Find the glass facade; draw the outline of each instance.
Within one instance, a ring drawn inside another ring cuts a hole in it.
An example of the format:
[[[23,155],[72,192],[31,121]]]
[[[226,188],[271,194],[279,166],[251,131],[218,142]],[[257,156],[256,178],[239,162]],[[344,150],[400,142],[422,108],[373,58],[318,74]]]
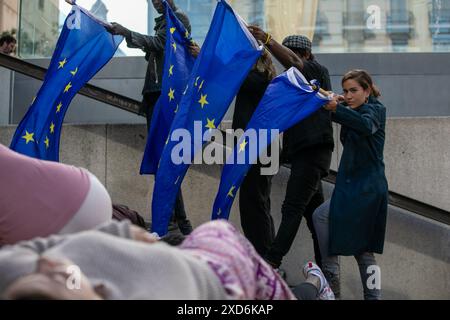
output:
[[[36,0],[34,1],[20,1],[20,15],[18,36],[19,38],[18,55],[24,58],[32,58],[51,57],[52,54],[56,45],[60,30],[58,20],[59,22],[59,0]]]
[[[313,39],[315,53],[414,52],[450,52],[450,0],[264,0],[230,0],[228,1],[249,24],[256,24],[270,32],[280,41],[286,36],[292,34],[304,34]],[[71,7],[63,0],[0,0],[0,32],[15,29],[10,25],[15,23],[19,29],[19,55],[25,58],[38,57],[50,57],[63,21]],[[114,0],[78,0],[77,2],[104,20],[118,22],[131,29],[143,33],[153,34],[154,19],[157,15],[153,8],[150,0],[134,0],[125,2]],[[193,37],[199,44],[204,42],[217,0],[175,0],[178,6],[189,15],[192,25]],[[130,49],[123,44],[118,55],[130,56],[143,54],[140,50]],[[18,11],[21,17],[16,18]]]

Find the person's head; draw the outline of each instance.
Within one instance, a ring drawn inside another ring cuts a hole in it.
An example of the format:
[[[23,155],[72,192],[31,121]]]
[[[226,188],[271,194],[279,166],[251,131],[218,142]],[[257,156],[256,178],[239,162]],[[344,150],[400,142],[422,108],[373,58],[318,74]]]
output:
[[[13,53],[14,52],[17,41],[16,40],[13,36],[9,35],[7,35],[0,38],[0,53],[6,54],[9,55]]]
[[[264,50],[254,67],[258,72],[265,73],[267,76],[268,80],[272,80],[276,75],[276,70],[274,65],[270,54],[268,50],[264,49]]]
[[[152,0],[152,3],[155,10],[160,14],[164,14],[165,10],[164,9],[163,0]],[[171,7],[172,8],[174,8],[174,1],[172,0],[166,0],[167,2]]]
[[[375,86],[371,77],[366,70],[353,70],[345,74],[342,80],[342,84],[344,97],[346,103],[352,108],[357,108],[364,104],[368,102],[369,97],[372,96],[376,98],[380,96],[381,94],[377,87]]]
[[[309,60],[313,60],[314,58],[313,54],[312,53],[312,43],[310,39],[305,36],[301,35],[293,35],[289,36],[284,39],[282,44],[290,49],[295,53],[302,59]]]
[[[9,300],[95,300],[102,299],[102,291],[104,288],[100,286],[94,288],[89,281],[86,276],[80,273],[79,278],[73,284],[71,277],[75,277],[75,270],[73,265],[70,261],[54,260],[42,257],[37,263],[37,267],[35,272],[20,278],[13,282],[6,290],[2,298]]]

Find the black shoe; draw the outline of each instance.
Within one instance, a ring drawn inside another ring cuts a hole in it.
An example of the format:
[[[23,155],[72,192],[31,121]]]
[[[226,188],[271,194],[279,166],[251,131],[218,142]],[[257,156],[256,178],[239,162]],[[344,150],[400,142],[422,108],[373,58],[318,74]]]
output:
[[[179,229],[182,234],[186,236],[192,233],[193,229],[193,228],[190,221],[186,219],[182,220],[177,222],[178,226]]]
[[[172,220],[171,220],[168,227],[168,232],[178,231],[176,230],[178,230],[178,226],[176,222]]]

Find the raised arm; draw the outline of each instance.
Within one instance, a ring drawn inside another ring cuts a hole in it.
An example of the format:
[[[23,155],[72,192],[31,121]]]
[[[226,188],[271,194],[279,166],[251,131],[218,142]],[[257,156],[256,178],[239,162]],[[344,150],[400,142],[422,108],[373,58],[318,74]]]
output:
[[[166,36],[166,29],[164,28],[159,29],[155,35],[153,36],[141,34],[137,32],[132,31],[117,23],[111,23],[112,27],[107,29],[110,33],[124,36],[126,40],[128,47],[133,48],[138,48],[142,50],[147,53],[152,52],[156,52],[165,50]],[[183,24],[188,31],[191,32],[191,26],[189,20],[186,15],[179,13],[175,13],[179,19]]]
[[[302,71],[303,67],[303,62],[293,51],[279,43],[269,34],[264,31],[260,28],[256,26],[249,26],[248,29],[256,39],[262,42],[275,57],[284,67],[288,69],[295,66],[298,70]]]
[[[376,133],[382,126],[382,115],[381,113],[384,107],[378,102],[366,104],[360,107],[359,112],[355,110],[348,108],[341,104],[343,97],[335,95],[331,101],[324,107],[327,110],[332,111],[332,119],[333,121],[342,125],[353,129],[364,135],[371,135]]]
[[[381,124],[379,110],[376,105],[364,105],[361,109],[361,113],[354,110],[347,108],[342,105],[338,105],[335,113],[332,114],[332,120],[340,124],[351,128],[355,130],[364,135],[373,135],[381,128]]]
[[[150,52],[160,51],[164,50],[166,38],[166,32],[163,28],[157,32],[155,36],[144,35],[130,30],[117,23],[112,23],[112,28],[107,30],[116,35],[121,35],[125,37],[128,47],[133,48],[138,48],[142,50],[147,53]]]

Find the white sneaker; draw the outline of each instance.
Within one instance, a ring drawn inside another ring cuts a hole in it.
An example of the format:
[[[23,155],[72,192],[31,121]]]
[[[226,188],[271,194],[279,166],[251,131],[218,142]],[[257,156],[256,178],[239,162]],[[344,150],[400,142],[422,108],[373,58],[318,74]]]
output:
[[[312,262],[308,262],[303,268],[303,274],[307,279],[310,274],[319,278],[320,280],[319,300],[335,300],[335,298],[334,294],[329,285],[324,275],[321,270],[316,264]]]

